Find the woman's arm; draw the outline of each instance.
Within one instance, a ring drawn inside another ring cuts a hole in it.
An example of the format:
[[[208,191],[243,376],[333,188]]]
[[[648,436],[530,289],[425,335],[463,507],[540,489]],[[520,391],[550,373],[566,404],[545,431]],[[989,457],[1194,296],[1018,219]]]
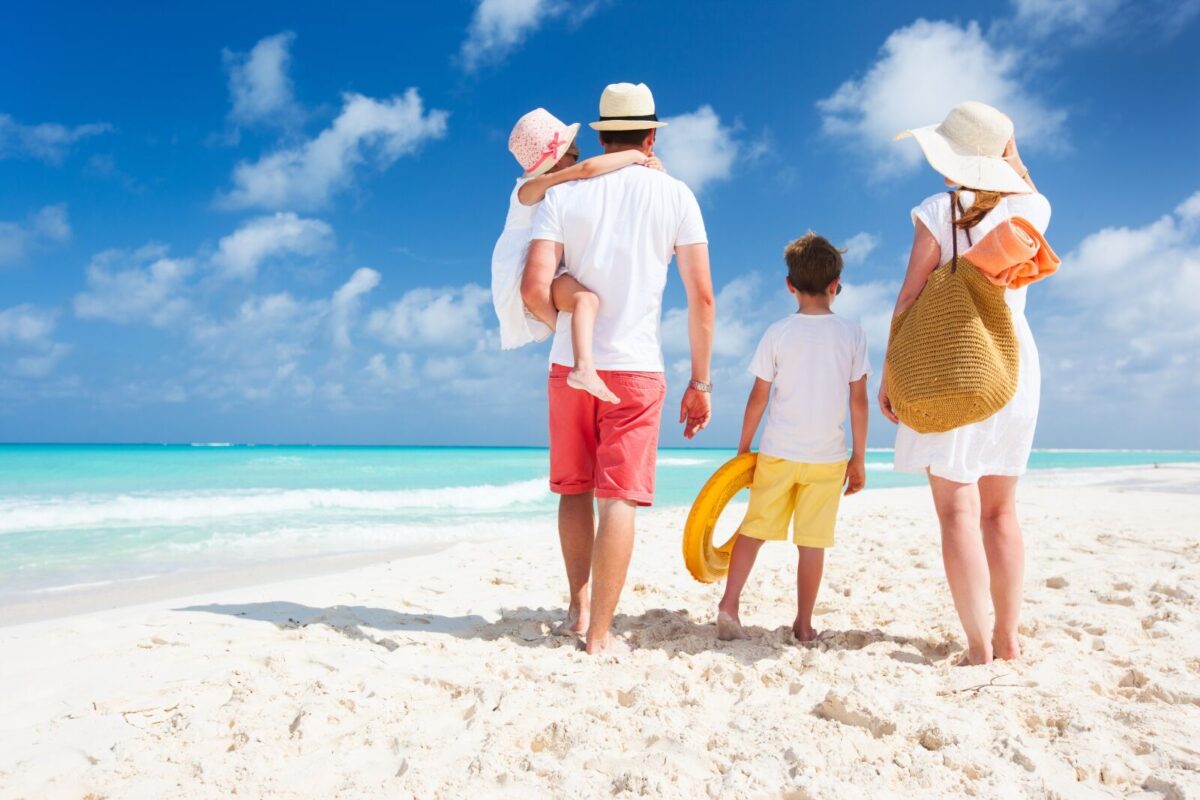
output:
[[[533,178],[522,185],[518,191],[518,199],[524,205],[529,206],[540,202],[550,188],[561,183],[589,178],[615,171],[629,165],[646,163],[648,157],[641,150],[626,150],[601,155],[585,160],[565,169]]]
[[[749,452],[768,402],[772,383],[757,377],[748,398],[745,410],[742,431],[738,449],[739,454]]]
[[[918,219],[914,227],[914,238],[905,278],[900,290],[893,313],[893,318],[909,308],[920,295],[930,275],[938,266],[941,258],[940,245],[936,237]],[[886,387],[886,363],[881,375],[878,402],[882,413],[890,422],[897,423],[898,419],[892,409]]]
[[[1016,171],[1033,191],[1037,191],[1036,185],[1030,177],[1028,168],[1024,164],[1016,147],[1015,136],[1009,140],[1004,151],[1003,156],[1004,160]]]

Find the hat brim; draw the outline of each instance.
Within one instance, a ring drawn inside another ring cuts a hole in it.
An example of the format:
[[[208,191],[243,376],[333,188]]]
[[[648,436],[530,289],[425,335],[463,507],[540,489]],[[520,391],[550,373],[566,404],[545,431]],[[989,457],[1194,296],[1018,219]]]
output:
[[[668,122],[662,121],[632,120],[604,120],[590,123],[588,126],[597,131],[611,131],[644,130],[659,128],[667,126]]]
[[[894,138],[894,142],[911,136],[917,143],[932,168],[959,186],[979,190],[1018,194],[1032,193],[1032,188],[1002,157],[963,152],[940,132],[938,124],[900,132]]]
[[[544,174],[554,167],[562,158],[575,140],[578,131],[581,125],[580,123],[574,123],[567,126],[565,130],[566,135],[564,143],[559,146],[553,158],[548,158],[541,162],[535,169],[525,172],[523,178],[530,178],[537,177]]]

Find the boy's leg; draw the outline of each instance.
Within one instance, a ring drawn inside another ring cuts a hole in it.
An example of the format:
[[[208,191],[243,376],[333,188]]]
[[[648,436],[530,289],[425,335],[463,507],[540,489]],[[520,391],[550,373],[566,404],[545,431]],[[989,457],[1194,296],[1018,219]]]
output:
[[[563,274],[553,280],[551,287],[552,297],[555,307],[560,311],[571,313],[572,319],[571,326],[574,366],[567,378],[568,386],[585,391],[607,402],[618,403],[619,399],[608,387],[596,372],[593,359],[593,334],[599,307],[599,298],[569,274]]]
[[[798,552],[797,583],[798,613],[793,625],[793,633],[800,642],[814,641],[816,633],[812,626],[812,616],[822,577],[825,548],[797,546]]]
[[[740,595],[764,540],[743,536],[737,536],[732,549],[724,594],[718,606],[718,639],[725,640],[748,638],[740,624]]]

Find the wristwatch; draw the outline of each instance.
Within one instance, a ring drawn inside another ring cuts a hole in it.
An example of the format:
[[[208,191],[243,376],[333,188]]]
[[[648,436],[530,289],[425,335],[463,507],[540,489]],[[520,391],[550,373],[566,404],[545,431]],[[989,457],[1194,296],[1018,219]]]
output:
[[[711,383],[699,381],[699,380],[692,379],[689,383],[689,388],[706,393],[711,393],[713,387]]]

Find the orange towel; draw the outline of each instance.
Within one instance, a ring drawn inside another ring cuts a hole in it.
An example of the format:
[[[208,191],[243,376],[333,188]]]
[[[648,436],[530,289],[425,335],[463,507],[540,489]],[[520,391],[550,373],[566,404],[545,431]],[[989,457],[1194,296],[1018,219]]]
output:
[[[994,284],[1016,289],[1045,278],[1057,271],[1061,262],[1044,238],[1025,218],[1014,216],[998,225],[962,256],[972,264]]]

